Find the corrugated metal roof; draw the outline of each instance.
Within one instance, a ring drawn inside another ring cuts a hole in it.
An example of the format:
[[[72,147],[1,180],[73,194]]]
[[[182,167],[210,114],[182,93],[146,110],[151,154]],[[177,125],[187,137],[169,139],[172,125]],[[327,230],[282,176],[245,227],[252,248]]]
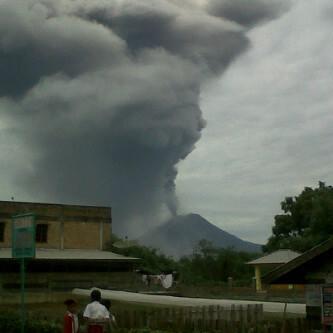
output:
[[[289,275],[298,269],[303,267],[312,261],[317,260],[320,264],[320,257],[324,254],[333,249],[333,236],[327,240],[312,248],[306,252],[301,255],[297,257],[293,260],[283,265],[282,265],[270,272],[265,275],[264,278],[265,283],[279,283],[280,280],[289,274]],[[301,276],[296,277],[295,281],[285,282],[288,283],[300,283],[299,281],[304,279],[304,273],[302,273]],[[304,281],[301,282],[304,283]]]
[[[33,205],[52,206],[62,206],[69,207],[88,208],[106,208],[110,209],[112,207],[108,206],[104,206],[90,205],[68,204],[60,203],[56,203],[36,202],[26,201],[6,200],[0,200],[0,204],[4,203],[5,204],[15,205],[20,204]]]
[[[299,256],[300,256],[300,253],[292,251],[292,250],[287,249],[285,250],[279,250],[249,262],[246,264],[251,265],[280,264],[284,264],[294,259]]]
[[[128,257],[117,254],[112,252],[106,251],[94,250],[72,249],[66,249],[62,250],[58,249],[42,249],[38,248],[40,249],[36,249],[36,259],[43,260],[95,260],[118,261],[128,261],[139,260],[139,258]],[[0,249],[0,259],[11,259],[12,257],[11,248]]]

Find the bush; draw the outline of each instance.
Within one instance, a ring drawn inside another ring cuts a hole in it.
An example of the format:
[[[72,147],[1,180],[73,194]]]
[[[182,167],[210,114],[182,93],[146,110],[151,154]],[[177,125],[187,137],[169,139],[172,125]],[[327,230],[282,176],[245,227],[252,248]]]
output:
[[[113,332],[116,333],[169,333],[169,332],[157,330],[152,330],[148,328],[145,328],[141,329],[119,329]]]
[[[28,317],[26,321],[25,330],[26,333],[61,333],[61,328],[56,322],[48,320],[48,321],[44,320],[40,320]],[[0,315],[0,333],[21,333],[21,323],[20,318],[17,313],[13,312],[2,312]]]

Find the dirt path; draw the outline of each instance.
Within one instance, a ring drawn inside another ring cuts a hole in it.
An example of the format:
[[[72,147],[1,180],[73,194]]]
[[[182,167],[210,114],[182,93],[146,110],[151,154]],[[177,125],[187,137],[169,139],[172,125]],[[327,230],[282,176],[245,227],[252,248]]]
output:
[[[151,304],[175,306],[199,306],[218,305],[226,307],[231,307],[231,305],[261,304],[263,304],[264,312],[277,313],[283,312],[284,304],[285,303],[273,302],[246,301],[238,300],[210,299],[178,297],[170,296],[149,295],[129,292],[108,290],[101,290],[103,299],[104,298],[112,300],[132,303]],[[288,303],[287,310],[288,313],[299,314],[305,314],[305,304],[298,304]],[[86,296],[90,295],[91,290],[83,289],[74,289],[73,293],[77,295]]]

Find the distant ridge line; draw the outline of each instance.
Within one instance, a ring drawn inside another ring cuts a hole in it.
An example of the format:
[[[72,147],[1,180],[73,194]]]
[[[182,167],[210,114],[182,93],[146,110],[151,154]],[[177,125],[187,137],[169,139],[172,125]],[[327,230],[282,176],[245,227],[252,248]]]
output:
[[[234,250],[256,253],[262,252],[261,245],[245,241],[227,232],[208,221],[198,214],[191,214],[175,216],[162,225],[150,230],[138,239],[139,243],[159,249],[164,254],[178,258],[182,256],[191,255],[195,247],[200,240],[204,239],[211,242],[214,246],[224,248],[233,248]]]

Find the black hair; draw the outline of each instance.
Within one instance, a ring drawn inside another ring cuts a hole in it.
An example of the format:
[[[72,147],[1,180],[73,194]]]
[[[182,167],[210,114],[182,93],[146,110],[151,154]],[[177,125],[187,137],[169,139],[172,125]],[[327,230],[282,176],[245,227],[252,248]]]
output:
[[[72,305],[74,305],[78,303],[74,300],[72,299],[68,299],[64,301],[64,305],[66,305],[68,307]]]
[[[92,301],[96,301],[100,302],[101,300],[101,292],[99,290],[95,289],[91,292],[90,297]]]

